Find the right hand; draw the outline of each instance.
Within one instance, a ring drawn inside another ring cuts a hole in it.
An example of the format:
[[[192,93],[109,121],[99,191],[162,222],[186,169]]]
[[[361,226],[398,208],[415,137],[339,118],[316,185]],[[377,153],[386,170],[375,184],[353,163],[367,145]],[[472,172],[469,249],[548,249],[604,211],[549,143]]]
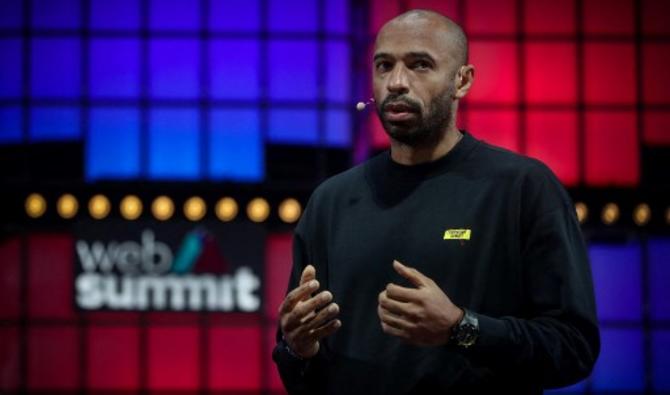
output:
[[[332,303],[333,295],[328,291],[324,291],[312,296],[319,287],[316,277],[315,268],[309,264],[302,272],[299,286],[287,294],[279,309],[279,320],[284,339],[293,352],[305,359],[315,356],[319,351],[321,339],[332,334],[341,327],[341,322],[335,318],[339,312],[338,304]]]

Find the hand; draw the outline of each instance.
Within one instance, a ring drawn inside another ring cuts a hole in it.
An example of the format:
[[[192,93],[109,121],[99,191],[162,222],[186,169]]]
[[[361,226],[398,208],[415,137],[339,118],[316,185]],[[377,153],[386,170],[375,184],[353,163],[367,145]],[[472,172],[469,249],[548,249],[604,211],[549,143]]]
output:
[[[312,295],[320,287],[316,277],[315,268],[309,264],[302,272],[299,286],[288,293],[279,309],[279,322],[285,340],[292,351],[302,358],[311,358],[318,353],[321,339],[332,334],[341,326],[341,322],[335,318],[339,312],[338,304],[330,303],[334,297],[329,291],[324,291],[312,297]]]
[[[388,334],[399,337],[415,345],[443,345],[448,342],[451,332],[451,328],[460,321],[464,313],[462,309],[453,304],[449,298],[432,279],[427,277],[414,268],[410,268],[394,260],[393,267],[399,274],[410,281],[417,288],[409,288],[390,283],[379,295],[378,314],[380,318],[383,331]]]

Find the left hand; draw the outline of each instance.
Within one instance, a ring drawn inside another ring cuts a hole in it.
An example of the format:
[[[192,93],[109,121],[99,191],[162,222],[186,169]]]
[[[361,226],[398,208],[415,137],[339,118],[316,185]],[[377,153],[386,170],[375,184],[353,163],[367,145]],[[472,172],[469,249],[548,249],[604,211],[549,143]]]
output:
[[[464,313],[462,309],[455,305],[434,281],[413,268],[407,267],[395,259],[392,266],[399,274],[410,281],[417,288],[409,288],[390,283],[379,295],[378,311],[383,331],[388,334],[399,337],[412,344],[430,346],[443,345],[448,342],[452,327],[461,320]]]

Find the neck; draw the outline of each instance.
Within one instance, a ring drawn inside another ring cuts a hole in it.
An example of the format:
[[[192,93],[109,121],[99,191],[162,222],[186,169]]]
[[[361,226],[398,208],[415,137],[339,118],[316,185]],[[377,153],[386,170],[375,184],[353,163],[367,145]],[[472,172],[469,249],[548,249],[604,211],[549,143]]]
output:
[[[442,157],[452,150],[461,138],[463,134],[455,127],[455,121],[451,121],[446,131],[441,138],[430,144],[425,145],[411,146],[404,144],[392,139],[391,142],[391,158],[397,163],[405,165],[415,165],[434,161]]]

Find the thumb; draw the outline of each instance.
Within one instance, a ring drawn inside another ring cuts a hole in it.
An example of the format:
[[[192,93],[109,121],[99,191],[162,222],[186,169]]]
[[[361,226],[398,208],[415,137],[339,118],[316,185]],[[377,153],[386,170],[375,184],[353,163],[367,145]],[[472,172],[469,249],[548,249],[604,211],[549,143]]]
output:
[[[422,287],[425,283],[426,277],[417,270],[404,265],[397,260],[393,260],[393,265],[394,269],[403,277],[410,281],[414,286],[418,287]]]
[[[307,265],[302,272],[300,281],[300,285],[301,285],[316,278],[316,271],[314,266],[312,265]]]

